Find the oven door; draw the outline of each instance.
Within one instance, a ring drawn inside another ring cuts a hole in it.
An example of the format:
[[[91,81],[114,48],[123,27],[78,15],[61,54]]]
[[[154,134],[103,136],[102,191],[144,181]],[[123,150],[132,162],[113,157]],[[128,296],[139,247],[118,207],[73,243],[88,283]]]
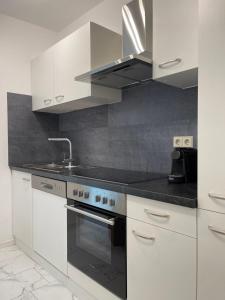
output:
[[[66,207],[68,211],[67,216],[68,254],[68,262],[91,278],[122,299],[126,299],[126,217],[113,214],[80,203],[73,200],[68,200]]]

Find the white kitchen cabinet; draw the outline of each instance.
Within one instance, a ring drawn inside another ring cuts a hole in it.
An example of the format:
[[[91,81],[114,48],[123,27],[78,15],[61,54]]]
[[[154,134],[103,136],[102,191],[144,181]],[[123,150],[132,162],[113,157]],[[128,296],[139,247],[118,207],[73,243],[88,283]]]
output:
[[[121,57],[121,36],[95,23],[90,22],[85,25],[56,44],[49,50],[32,63],[32,83],[33,105],[33,110],[38,110],[46,112],[59,113],[63,113],[74,110],[105,104],[117,102],[121,101],[121,90],[98,86],[90,83],[86,83],[75,81],[76,76],[89,71],[94,68],[107,64]],[[50,96],[45,95],[45,91],[50,89],[49,81],[53,82],[53,90]],[[39,79],[46,67],[48,70],[43,79]],[[53,77],[49,72],[49,64],[53,65]],[[35,90],[40,91],[40,97],[35,97]],[[43,103],[43,98],[52,99],[52,101],[44,101],[49,104]],[[54,80],[48,78],[45,83],[45,78],[49,76]],[[41,93],[43,87],[44,95]],[[40,104],[40,99],[42,99]]]
[[[13,233],[16,239],[23,243],[26,247],[32,248],[32,195],[31,178],[31,174],[17,171],[12,171],[12,190],[13,222]]]
[[[225,61],[224,57],[225,49],[225,1],[221,0],[212,3],[210,0],[200,0],[200,35],[199,48],[200,58],[199,87],[198,114],[198,199],[200,208],[217,212],[225,213],[225,156],[223,155],[225,143],[224,135],[225,129],[224,113],[225,109],[225,94],[224,90],[225,74]]]
[[[142,222],[128,218],[127,223],[127,271],[128,293],[128,300],[138,300],[136,299],[147,300],[151,299],[160,300],[196,300],[196,239],[183,235],[155,226]]]
[[[219,300],[225,300],[225,286],[224,282],[225,274],[225,255],[224,257],[225,249],[225,215],[223,214],[208,211],[204,210],[199,210],[198,227],[198,300],[210,300],[214,299]]]
[[[184,88],[197,85],[198,51],[198,0],[172,0],[168,1],[162,0],[154,0],[153,3],[153,78],[164,83]]]
[[[31,76],[32,96],[33,110],[35,111],[41,109],[54,105],[54,73],[53,52],[53,48],[50,48],[38,57],[32,61],[31,66]]]
[[[62,271],[63,273],[67,273],[67,220],[66,209],[63,207],[66,203],[66,199],[46,192],[35,189],[33,189],[33,247],[36,252],[47,260],[58,269]]]

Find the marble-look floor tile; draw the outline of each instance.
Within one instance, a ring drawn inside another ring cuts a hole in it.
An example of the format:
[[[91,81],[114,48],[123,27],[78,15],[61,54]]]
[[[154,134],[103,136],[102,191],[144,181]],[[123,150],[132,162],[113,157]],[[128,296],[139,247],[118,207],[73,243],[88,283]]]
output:
[[[0,300],[76,300],[76,297],[64,286],[56,279],[50,274],[42,267],[37,264],[20,250],[16,246],[7,247],[0,250]]]

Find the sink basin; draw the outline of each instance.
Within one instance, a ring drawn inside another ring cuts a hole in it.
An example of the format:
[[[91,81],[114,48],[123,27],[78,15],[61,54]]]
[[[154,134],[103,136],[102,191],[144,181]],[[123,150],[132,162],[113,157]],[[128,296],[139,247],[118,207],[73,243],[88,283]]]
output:
[[[26,164],[22,166],[25,167],[37,170],[43,171],[47,171],[57,173],[61,173],[65,171],[66,170],[71,170],[68,167],[68,165],[56,163],[51,163],[47,164]],[[71,169],[87,169],[92,168],[94,167],[82,165],[75,165],[71,167],[73,168]]]

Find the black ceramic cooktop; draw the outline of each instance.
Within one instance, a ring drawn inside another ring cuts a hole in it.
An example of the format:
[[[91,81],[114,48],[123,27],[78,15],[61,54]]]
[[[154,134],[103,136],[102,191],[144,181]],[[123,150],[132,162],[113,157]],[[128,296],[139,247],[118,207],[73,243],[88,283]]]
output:
[[[94,167],[92,168],[80,169],[80,168],[72,170],[71,175],[91,178],[104,181],[125,184],[129,184],[158,179],[163,178],[166,176],[161,174],[156,173],[152,173],[135,171],[130,171],[122,170],[111,168],[98,167]]]

